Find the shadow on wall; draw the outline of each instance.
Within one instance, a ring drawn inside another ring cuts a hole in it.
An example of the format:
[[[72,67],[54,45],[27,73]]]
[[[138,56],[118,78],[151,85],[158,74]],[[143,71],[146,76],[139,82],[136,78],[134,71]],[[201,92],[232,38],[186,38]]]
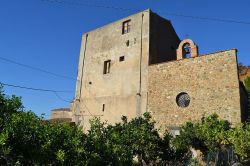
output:
[[[173,27],[170,21],[163,18],[152,12],[150,14],[151,21],[150,22],[150,45],[149,56],[150,54],[149,61],[149,65],[159,63],[175,60],[177,59],[176,50],[180,42],[180,40]]]

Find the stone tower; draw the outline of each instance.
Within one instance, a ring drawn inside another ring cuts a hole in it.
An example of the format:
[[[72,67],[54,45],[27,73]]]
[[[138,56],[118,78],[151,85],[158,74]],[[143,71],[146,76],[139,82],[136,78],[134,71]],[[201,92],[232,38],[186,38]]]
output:
[[[147,98],[148,76],[148,65],[176,59],[176,50],[180,42],[178,37],[171,24],[168,20],[162,18],[149,10],[144,11],[120,20],[84,34],[82,38],[82,42],[79,63],[75,97],[72,107],[74,116],[73,119],[76,123],[80,123],[83,127],[87,129],[89,119],[95,116],[99,117],[103,120],[113,123],[120,121],[122,115],[132,118],[140,115],[146,111],[148,96]]]

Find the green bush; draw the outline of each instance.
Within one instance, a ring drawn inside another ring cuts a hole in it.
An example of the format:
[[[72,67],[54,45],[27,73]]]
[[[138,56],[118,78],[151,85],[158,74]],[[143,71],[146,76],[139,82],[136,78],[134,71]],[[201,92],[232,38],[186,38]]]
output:
[[[247,91],[250,92],[250,77],[247,77],[244,81],[244,85]]]
[[[158,131],[155,127],[150,114],[146,113],[142,116],[128,121],[127,117],[123,116],[121,122],[112,125],[102,122],[97,118],[91,119],[91,129],[85,134],[76,126],[71,126],[67,124],[52,123],[36,116],[34,113],[25,111],[20,98],[15,96],[10,97],[6,96],[0,87],[0,165],[94,165],[114,165],[114,166],[151,164],[152,165],[177,164],[182,165],[192,161],[190,149],[192,147],[201,151],[205,154],[223,149],[226,146],[232,146],[236,155],[243,160],[250,159],[250,124],[241,125],[235,128],[231,128],[230,124],[224,120],[220,120],[216,114],[204,117],[200,122],[193,123],[189,122],[181,127],[180,136],[174,138],[166,131],[161,138]]]

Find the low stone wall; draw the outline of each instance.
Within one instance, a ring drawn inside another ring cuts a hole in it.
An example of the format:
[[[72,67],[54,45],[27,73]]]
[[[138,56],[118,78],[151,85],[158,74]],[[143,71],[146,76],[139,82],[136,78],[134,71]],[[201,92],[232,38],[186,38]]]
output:
[[[69,108],[58,108],[60,109],[56,109],[52,110],[50,120],[53,121],[67,122],[71,122],[72,120],[72,113]]]

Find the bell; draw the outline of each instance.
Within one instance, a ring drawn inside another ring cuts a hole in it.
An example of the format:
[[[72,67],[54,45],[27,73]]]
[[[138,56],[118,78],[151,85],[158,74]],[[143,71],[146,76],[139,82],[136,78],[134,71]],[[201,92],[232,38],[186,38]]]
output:
[[[191,50],[190,52],[190,47],[185,47],[184,49],[186,54],[190,54]]]

